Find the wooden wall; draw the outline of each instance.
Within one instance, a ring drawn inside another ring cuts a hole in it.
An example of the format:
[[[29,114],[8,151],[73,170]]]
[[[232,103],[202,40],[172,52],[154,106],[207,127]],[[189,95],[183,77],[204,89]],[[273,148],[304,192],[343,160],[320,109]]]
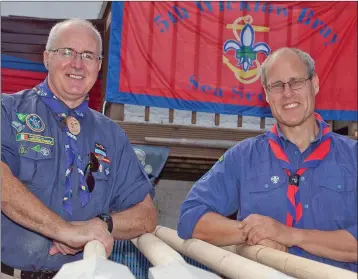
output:
[[[50,19],[43,19],[27,17],[13,16],[1,17],[1,54],[29,60],[35,62],[42,63],[43,59],[43,53],[47,40],[48,35],[52,26],[62,20]],[[6,71],[5,75],[3,70],[1,76],[2,79],[1,84],[2,92],[11,93],[24,89],[30,88],[38,84],[46,75],[46,73],[40,73],[31,75],[31,78],[25,74],[20,78],[10,71]],[[104,72],[100,72],[100,77],[93,88],[90,92],[90,107],[99,111],[101,110],[102,102],[102,93],[101,80],[103,77]],[[99,20],[90,20],[96,27],[104,39],[105,21],[101,19]]]

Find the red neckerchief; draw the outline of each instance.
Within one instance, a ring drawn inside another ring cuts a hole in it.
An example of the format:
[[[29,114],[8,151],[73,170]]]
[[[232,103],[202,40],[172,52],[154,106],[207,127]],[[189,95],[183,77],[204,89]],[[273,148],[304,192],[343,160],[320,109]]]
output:
[[[288,208],[286,218],[286,225],[291,227],[298,224],[301,219],[303,214],[302,205],[300,200],[299,185],[300,176],[309,168],[316,168],[330,151],[331,139],[331,133],[327,124],[319,114],[315,113],[315,118],[321,123],[323,128],[321,141],[317,147],[310,153],[300,166],[299,169],[295,171],[289,161],[287,156],[284,151],[279,138],[276,124],[272,127],[271,131],[267,133],[268,139],[271,149],[278,160],[281,166],[286,172],[289,177],[289,183],[287,192]]]

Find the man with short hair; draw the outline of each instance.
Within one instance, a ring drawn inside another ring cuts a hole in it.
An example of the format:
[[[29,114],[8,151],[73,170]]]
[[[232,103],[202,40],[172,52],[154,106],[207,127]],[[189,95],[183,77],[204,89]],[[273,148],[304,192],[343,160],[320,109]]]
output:
[[[124,131],[115,123],[106,117],[88,107],[88,93],[96,81],[101,67],[102,54],[102,42],[100,34],[89,21],[77,19],[71,19],[56,24],[50,32],[44,55],[44,64],[48,71],[48,77],[34,88],[10,95],[2,94],[2,230],[2,273],[12,276],[22,272],[21,278],[52,278],[62,265],[82,258],[81,250],[88,241],[95,239],[102,241],[109,257],[113,246],[113,239],[130,239],[155,229],[157,222],[156,210],[149,194],[152,186],[135,153]]]
[[[249,245],[261,244],[283,250],[282,245],[288,248],[290,253],[357,272],[357,141],[329,131],[328,125],[314,112],[315,98],[319,90],[319,80],[315,72],[314,62],[310,55],[298,49],[290,48],[283,48],[277,50],[267,58],[262,67],[262,83],[273,115],[277,122],[271,130],[254,138],[246,139],[227,151],[212,168],[192,188],[181,207],[178,225],[178,235],[184,239],[198,238],[219,246],[236,245],[246,241]],[[237,220],[230,220],[226,217],[238,211]]]

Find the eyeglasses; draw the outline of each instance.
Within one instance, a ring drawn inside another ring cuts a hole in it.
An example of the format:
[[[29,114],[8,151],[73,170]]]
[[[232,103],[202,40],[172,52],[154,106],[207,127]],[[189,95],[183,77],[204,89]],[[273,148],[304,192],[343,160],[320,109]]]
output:
[[[57,53],[59,57],[63,60],[67,60],[69,62],[73,60],[77,55],[80,55],[82,60],[83,61],[90,64],[102,59],[104,58],[100,55],[95,54],[91,52],[83,52],[81,53],[74,50],[70,48],[59,48],[55,49],[51,49],[46,51]]]
[[[90,153],[89,154],[89,162],[86,167],[85,170],[85,174],[86,172],[85,178],[88,189],[90,193],[94,190],[95,184],[95,180],[92,174],[93,172],[97,172],[99,168],[99,163],[98,159],[94,153],[92,152]]]
[[[313,78],[311,77],[307,77],[309,78],[305,78],[291,79],[290,81],[286,82],[285,83],[280,81],[266,86],[266,88],[269,92],[276,93],[281,93],[284,91],[286,83],[287,84],[288,84],[291,90],[298,90],[304,87],[305,87],[306,83],[307,80],[311,80]]]

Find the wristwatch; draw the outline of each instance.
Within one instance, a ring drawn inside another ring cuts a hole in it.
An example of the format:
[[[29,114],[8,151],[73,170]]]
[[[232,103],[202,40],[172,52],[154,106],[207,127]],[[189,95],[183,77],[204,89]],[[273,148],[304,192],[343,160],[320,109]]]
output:
[[[102,213],[97,216],[97,217],[101,219],[102,220],[107,223],[108,229],[109,232],[111,233],[113,229],[113,222],[112,218],[109,214],[103,213]]]

